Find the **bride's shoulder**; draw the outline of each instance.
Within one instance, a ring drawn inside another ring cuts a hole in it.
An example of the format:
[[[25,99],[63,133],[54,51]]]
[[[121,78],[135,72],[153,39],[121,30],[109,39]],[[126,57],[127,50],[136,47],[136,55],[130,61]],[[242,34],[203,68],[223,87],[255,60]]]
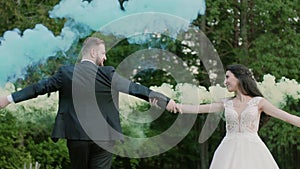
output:
[[[217,103],[223,106],[224,108],[230,105],[232,102],[233,97],[229,97],[227,98],[223,98],[216,101],[215,103]]]
[[[263,98],[265,97],[257,96],[252,98],[252,102],[257,103],[255,104],[259,104],[262,100],[266,100]]]
[[[225,103],[232,101],[234,97],[227,97],[229,98],[224,98],[219,101]]]

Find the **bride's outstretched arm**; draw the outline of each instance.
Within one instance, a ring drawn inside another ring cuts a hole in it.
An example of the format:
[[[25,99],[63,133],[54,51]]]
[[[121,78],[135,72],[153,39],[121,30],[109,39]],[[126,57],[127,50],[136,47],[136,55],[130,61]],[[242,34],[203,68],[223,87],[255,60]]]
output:
[[[268,100],[264,99],[259,103],[259,106],[263,112],[270,115],[271,116],[277,118],[294,125],[298,127],[300,127],[300,117],[297,116],[286,112],[278,108],[271,104]]]
[[[181,113],[188,113],[192,114],[205,113],[209,113],[220,112],[224,110],[224,106],[222,102],[215,102],[217,103],[205,104],[199,105],[181,104],[176,104],[177,111]]]

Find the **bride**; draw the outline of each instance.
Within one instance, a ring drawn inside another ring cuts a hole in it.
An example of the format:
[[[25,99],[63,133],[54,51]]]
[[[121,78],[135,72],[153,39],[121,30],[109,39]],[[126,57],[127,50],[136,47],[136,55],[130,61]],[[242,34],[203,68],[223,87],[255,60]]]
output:
[[[300,127],[300,117],[288,113],[272,105],[269,101],[265,99],[257,87],[256,82],[253,77],[251,71],[243,65],[237,64],[228,66],[226,70],[225,84],[229,92],[235,92],[235,97],[225,99],[219,102],[208,104],[198,105],[176,104],[176,112],[185,113],[198,113],[225,112],[226,126],[226,135],[216,150],[213,157],[210,167],[210,169],[277,169],[279,168],[270,152],[258,135],[259,123],[263,114],[266,118],[265,114],[282,120],[298,127]]]

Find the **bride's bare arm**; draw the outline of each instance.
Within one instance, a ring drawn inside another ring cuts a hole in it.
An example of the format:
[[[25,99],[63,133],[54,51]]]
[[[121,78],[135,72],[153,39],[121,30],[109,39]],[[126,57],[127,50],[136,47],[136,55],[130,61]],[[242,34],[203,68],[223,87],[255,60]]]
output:
[[[206,104],[198,105],[180,104],[176,104],[177,111],[181,113],[188,113],[192,114],[205,113],[209,113],[220,112],[224,110],[224,106],[222,102],[215,102],[217,103]]]
[[[298,127],[300,127],[300,117],[297,116],[286,112],[278,108],[271,104],[268,100],[264,99],[263,98],[259,105],[262,111],[271,116],[277,118],[294,125]]]

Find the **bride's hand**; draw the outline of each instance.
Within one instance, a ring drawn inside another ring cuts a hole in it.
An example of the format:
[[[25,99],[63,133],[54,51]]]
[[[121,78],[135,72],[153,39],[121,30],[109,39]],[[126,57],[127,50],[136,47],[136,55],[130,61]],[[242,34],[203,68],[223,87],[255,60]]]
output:
[[[177,103],[175,108],[177,111],[178,112],[181,114],[183,113],[182,109],[182,105]],[[176,113],[176,112],[175,111],[175,113]]]
[[[166,109],[171,112],[176,113],[177,109],[176,111],[176,103],[172,98],[168,103]]]

